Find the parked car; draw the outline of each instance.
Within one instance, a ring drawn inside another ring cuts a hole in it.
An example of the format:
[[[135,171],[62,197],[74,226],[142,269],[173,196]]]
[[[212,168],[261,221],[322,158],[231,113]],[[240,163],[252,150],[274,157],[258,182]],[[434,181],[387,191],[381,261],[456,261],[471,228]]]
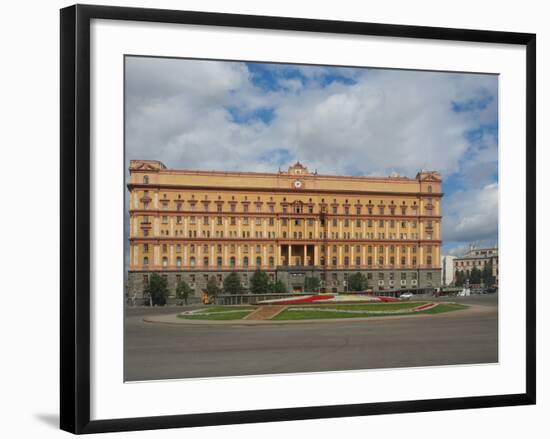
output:
[[[408,292],[401,294],[399,297],[402,299],[409,299],[413,297],[413,294],[409,292]]]

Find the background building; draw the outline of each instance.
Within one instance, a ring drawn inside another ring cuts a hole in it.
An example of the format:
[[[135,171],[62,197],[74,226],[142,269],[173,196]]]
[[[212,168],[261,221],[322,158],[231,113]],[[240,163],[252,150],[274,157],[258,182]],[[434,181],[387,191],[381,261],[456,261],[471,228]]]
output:
[[[489,273],[493,280],[494,284],[498,285],[499,272],[498,267],[498,247],[486,248],[477,248],[473,245],[470,245],[469,251],[463,256],[454,258],[454,271],[470,273],[475,268],[476,268],[483,272],[486,267],[489,271]]]
[[[441,284],[445,286],[449,285],[454,282],[454,277],[455,269],[454,264],[455,256],[447,255],[441,256]]]
[[[141,294],[152,271],[166,277],[172,294],[178,281],[184,278],[198,293],[204,289],[209,278],[214,275],[220,283],[232,270],[240,273],[244,288],[256,267],[268,272],[271,279],[284,281],[290,291],[303,291],[305,276],[319,277],[324,291],[346,292],[348,275],[359,271],[367,275],[369,288],[380,290],[439,286],[441,279],[440,268],[441,178],[439,173],[422,171],[414,178],[395,176],[381,178],[319,175],[298,162],[284,171],[271,173],[205,171],[168,169],[160,161],[132,160],[130,165],[129,198],[130,215],[129,232],[130,241],[128,287],[130,295]]]

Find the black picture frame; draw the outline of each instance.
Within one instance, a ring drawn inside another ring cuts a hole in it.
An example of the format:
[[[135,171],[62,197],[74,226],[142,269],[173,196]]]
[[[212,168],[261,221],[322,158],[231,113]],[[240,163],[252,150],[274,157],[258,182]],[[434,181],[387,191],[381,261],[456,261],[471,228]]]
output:
[[[60,61],[61,199],[60,344],[60,427],[75,434],[231,424],[313,419],[318,418],[360,416],[379,414],[432,411],[535,404],[536,398],[536,218],[535,153],[536,135],[536,34],[414,26],[216,13],[103,6],[75,5],[60,10]],[[90,23],[91,19],[124,20],[310,32],[396,37],[521,45],[526,47],[526,190],[526,356],[526,392],[517,394],[322,406],[214,413],[188,414],[120,419],[90,420],[90,133]]]

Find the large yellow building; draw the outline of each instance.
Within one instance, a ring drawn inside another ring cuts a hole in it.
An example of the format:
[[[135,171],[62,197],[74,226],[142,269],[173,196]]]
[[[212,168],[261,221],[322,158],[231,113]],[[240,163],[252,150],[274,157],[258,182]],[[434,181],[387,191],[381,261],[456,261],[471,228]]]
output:
[[[329,292],[347,291],[347,276],[359,271],[367,275],[369,287],[375,290],[436,287],[440,285],[441,175],[437,172],[420,172],[414,179],[399,176],[381,177],[361,177],[322,175],[312,171],[298,162],[284,171],[272,173],[207,171],[170,169],[157,160],[132,160],[130,164],[129,199],[130,214],[129,235],[130,245],[128,291],[131,296],[140,296],[151,273],[156,272],[166,277],[172,294],[178,281],[183,278],[199,293],[204,289],[209,278],[214,275],[221,285],[224,277],[232,271],[238,271],[245,289],[250,276],[257,267],[268,272],[271,279],[283,280],[291,291],[303,291],[305,276],[319,277],[323,290]]]

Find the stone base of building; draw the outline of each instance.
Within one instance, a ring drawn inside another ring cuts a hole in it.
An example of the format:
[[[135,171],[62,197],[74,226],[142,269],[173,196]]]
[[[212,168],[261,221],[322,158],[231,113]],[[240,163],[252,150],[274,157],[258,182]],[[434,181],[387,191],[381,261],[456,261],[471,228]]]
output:
[[[289,292],[304,293],[305,277],[315,277],[321,280],[321,292],[334,293],[344,293],[348,291],[348,285],[347,280],[350,275],[360,272],[367,277],[367,289],[380,292],[403,289],[420,289],[439,288],[441,284],[441,272],[440,268],[426,269],[380,269],[376,270],[330,269],[325,270],[317,268],[290,266],[266,271],[272,281],[279,280],[285,284]],[[213,276],[217,278],[220,287],[225,277],[229,275],[231,271],[195,271],[183,271],[155,272],[166,277],[171,298],[169,302],[175,301],[175,292],[177,283],[181,280],[185,280],[191,287],[194,293],[188,300],[189,304],[199,302],[202,293],[206,290],[208,279]],[[153,272],[137,271],[128,273],[127,288],[127,294],[128,300],[140,300],[143,296],[143,292],[148,278]],[[240,270],[235,270],[241,278],[243,289],[247,290],[249,281],[255,270]]]

